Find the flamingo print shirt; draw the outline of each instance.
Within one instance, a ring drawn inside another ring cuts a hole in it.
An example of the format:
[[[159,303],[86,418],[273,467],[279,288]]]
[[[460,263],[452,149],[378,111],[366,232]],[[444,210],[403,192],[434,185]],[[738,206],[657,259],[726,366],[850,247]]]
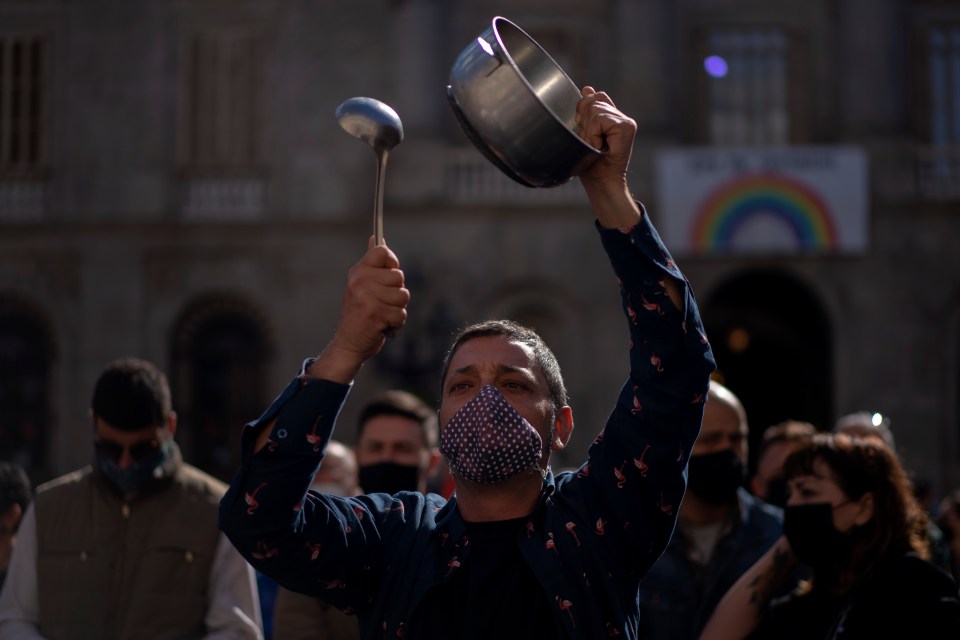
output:
[[[587,460],[576,470],[547,475],[538,504],[516,539],[521,553],[540,583],[563,638],[637,638],[638,588],[641,578],[662,553],[673,532],[685,487],[688,456],[698,435],[709,378],[715,364],[692,291],[644,212],[642,221],[629,230],[597,229],[618,281],[627,328],[623,346],[629,350],[630,372],[606,423],[589,448]],[[251,565],[289,589],[316,596],[358,617],[361,639],[419,637],[413,622],[431,613],[417,609],[430,589],[439,588],[470,562],[470,541],[454,498],[408,492],[342,498],[308,491],[350,386],[304,376],[305,366],[262,416],[244,429],[242,463],[220,506],[220,527]],[[671,276],[684,286],[683,309],[677,310],[670,302],[663,282]],[[254,453],[256,427],[277,419],[266,446]]]

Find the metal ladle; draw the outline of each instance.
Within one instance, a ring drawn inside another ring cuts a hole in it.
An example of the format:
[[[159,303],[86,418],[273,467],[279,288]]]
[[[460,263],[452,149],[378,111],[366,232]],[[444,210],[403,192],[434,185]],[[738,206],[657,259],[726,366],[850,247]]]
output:
[[[351,135],[368,143],[378,156],[374,219],[374,235],[378,246],[383,244],[383,194],[384,174],[389,152],[403,140],[402,122],[394,109],[380,101],[367,97],[354,97],[343,102],[336,108],[336,117],[341,127]]]

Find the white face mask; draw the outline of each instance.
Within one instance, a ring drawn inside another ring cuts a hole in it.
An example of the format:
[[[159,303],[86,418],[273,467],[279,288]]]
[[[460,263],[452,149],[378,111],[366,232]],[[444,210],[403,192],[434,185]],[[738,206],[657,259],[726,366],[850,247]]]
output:
[[[542,440],[534,427],[516,411],[493,385],[485,385],[477,395],[457,411],[441,432],[440,449],[454,472],[466,479],[481,484],[495,484],[506,480],[536,466],[542,455]]]

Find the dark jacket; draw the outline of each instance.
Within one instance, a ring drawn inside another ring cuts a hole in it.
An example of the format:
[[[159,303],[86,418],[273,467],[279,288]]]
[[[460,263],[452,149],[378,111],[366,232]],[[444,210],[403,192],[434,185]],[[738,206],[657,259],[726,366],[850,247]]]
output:
[[[879,638],[898,638],[951,639],[960,638],[960,601],[957,584],[945,571],[911,553],[889,557],[879,561],[860,582],[849,595],[842,597],[830,596],[814,591],[798,596],[791,595],[774,601],[757,630],[750,636],[752,640],[764,639],[791,640],[871,640]]]
[[[590,448],[588,460],[579,470],[546,476],[541,496],[517,542],[553,610],[566,638],[637,637],[637,591],[640,579],[664,549],[673,530],[684,489],[687,459],[698,432],[713,359],[690,288],[686,285],[684,310],[673,308],[660,281],[669,276],[685,282],[646,217],[631,231],[599,230],[619,282],[630,333],[630,375],[604,429]],[[242,465],[221,505],[221,528],[255,567],[289,589],[319,596],[343,610],[358,613],[362,638],[416,636],[410,625],[412,614],[428,590],[439,587],[470,560],[469,539],[455,499],[409,492],[343,498],[307,492],[349,387],[300,375],[252,427],[277,419],[267,446],[253,454],[254,429],[244,433]]]
[[[643,579],[640,586],[640,636],[646,639],[680,640],[697,638],[719,601],[727,591],[774,543],[782,534],[783,513],[781,509],[763,502],[741,488],[738,492],[739,514],[731,528],[719,541],[711,560],[700,577],[690,557],[689,543],[678,529],[664,553]]]

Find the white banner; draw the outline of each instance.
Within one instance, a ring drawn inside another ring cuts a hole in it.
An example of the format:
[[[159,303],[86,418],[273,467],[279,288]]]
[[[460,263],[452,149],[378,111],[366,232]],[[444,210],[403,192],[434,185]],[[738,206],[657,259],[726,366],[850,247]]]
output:
[[[866,155],[860,148],[828,146],[797,146],[773,148],[724,148],[708,147],[663,149],[655,157],[656,224],[666,244],[675,255],[758,255],[861,253],[866,249],[868,234],[868,181]]]

